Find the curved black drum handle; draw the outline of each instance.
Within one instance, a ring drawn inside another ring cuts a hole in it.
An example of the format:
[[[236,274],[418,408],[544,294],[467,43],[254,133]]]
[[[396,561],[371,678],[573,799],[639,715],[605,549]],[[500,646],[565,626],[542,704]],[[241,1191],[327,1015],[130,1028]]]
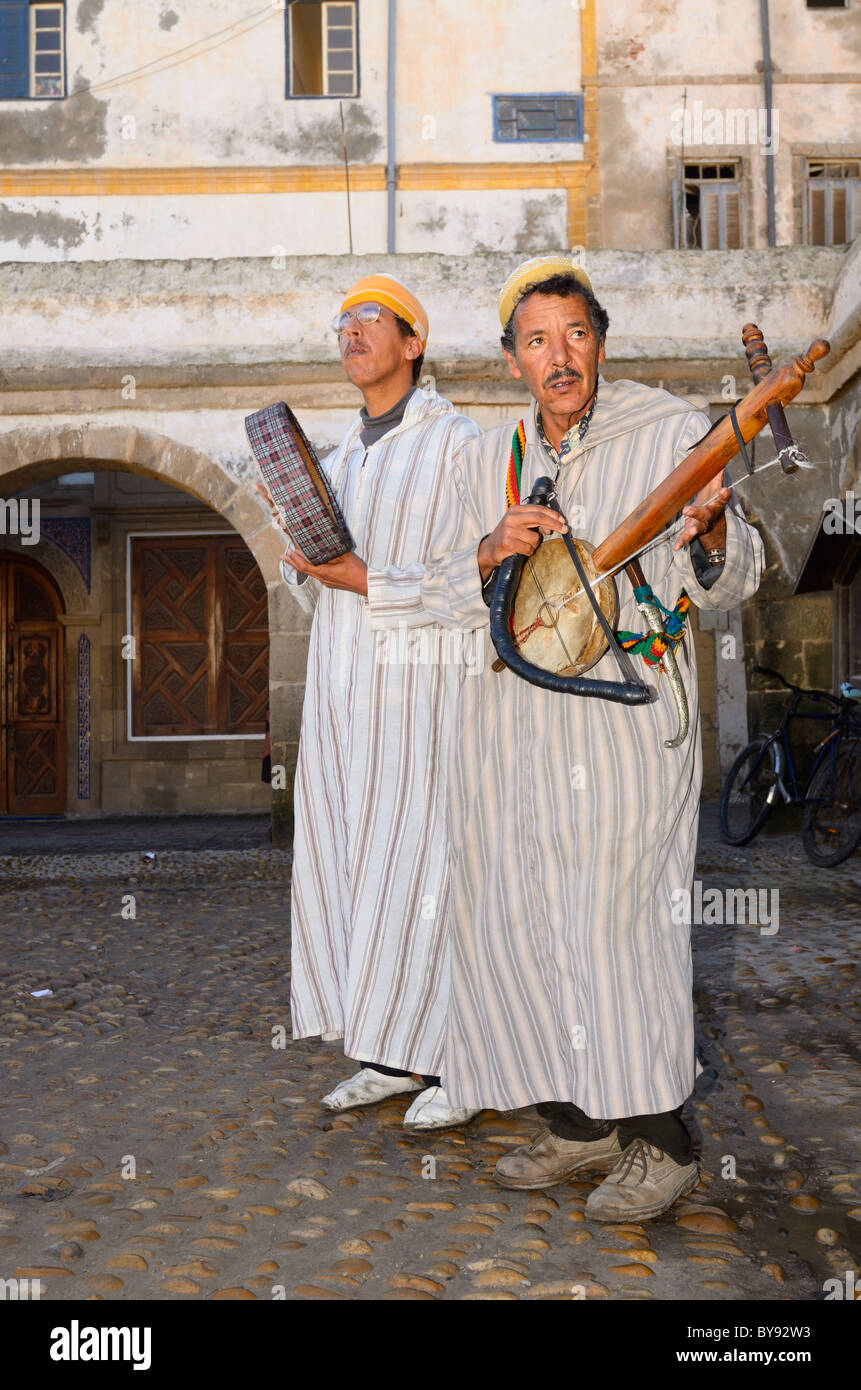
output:
[[[653,697],[651,686],[561,675],[547,671],[525,660],[518,651],[511,634],[510,621],[513,604],[526,556],[514,555],[506,558],[499,566],[490,605],[490,630],[492,641],[500,659],[514,674],[535,685],[556,693],[594,697],[631,705],[650,703]],[[554,485],[548,477],[539,478],[526,502],[548,506],[556,511],[549,499],[555,496]]]

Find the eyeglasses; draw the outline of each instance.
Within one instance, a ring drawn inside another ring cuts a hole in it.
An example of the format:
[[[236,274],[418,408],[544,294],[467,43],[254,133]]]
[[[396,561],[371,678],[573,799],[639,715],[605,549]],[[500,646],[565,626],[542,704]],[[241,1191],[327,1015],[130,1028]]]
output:
[[[358,323],[363,326],[376,322],[380,317],[382,310],[382,306],[374,302],[360,304],[356,309],[347,310],[335,316],[331,322],[331,327],[334,332],[339,335],[347,329],[351,319],[355,317]]]

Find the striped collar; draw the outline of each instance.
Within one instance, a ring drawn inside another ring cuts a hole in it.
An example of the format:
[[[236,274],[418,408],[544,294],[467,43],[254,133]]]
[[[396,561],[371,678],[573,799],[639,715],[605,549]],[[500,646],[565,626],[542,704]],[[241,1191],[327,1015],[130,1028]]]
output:
[[[589,428],[598,401],[598,384],[596,380],[595,392],[588,410],[571,428],[564,436],[557,451],[550,443],[544,433],[540,407],[536,410],[536,425],[540,441],[545,450],[558,467],[566,462],[574,446],[573,437],[576,430],[578,443],[583,441]]]

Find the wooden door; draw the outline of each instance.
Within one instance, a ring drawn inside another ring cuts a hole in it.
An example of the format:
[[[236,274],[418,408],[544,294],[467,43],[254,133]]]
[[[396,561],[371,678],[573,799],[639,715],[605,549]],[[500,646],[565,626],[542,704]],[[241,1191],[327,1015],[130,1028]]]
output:
[[[267,590],[258,567],[242,539],[234,535],[188,534],[132,539],[132,613],[136,658],[132,667],[133,735],[147,737],[184,737],[264,733],[269,692]]]
[[[50,577],[34,562],[0,554],[0,650],[4,675],[0,688],[0,814],[19,815],[62,814],[65,810],[65,732],[63,702],[63,627],[59,620],[63,604]]]

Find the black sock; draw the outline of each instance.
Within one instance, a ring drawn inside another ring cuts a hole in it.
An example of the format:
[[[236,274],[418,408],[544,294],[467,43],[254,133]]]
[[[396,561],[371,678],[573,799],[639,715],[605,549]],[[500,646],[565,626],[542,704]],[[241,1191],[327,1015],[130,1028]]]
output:
[[[388,1067],[382,1064],[374,1064],[366,1062],[360,1062],[359,1064],[362,1069],[371,1069],[379,1073],[387,1076],[408,1078],[414,1074],[413,1072]],[[440,1086],[441,1082],[439,1077],[429,1076],[423,1076],[422,1079],[426,1087]]]
[[[620,1145],[624,1148],[638,1137],[652,1146],[661,1150],[678,1164],[685,1166],[693,1161],[693,1145],[691,1137],[681,1118],[682,1106],[673,1111],[625,1118],[617,1122]]]

